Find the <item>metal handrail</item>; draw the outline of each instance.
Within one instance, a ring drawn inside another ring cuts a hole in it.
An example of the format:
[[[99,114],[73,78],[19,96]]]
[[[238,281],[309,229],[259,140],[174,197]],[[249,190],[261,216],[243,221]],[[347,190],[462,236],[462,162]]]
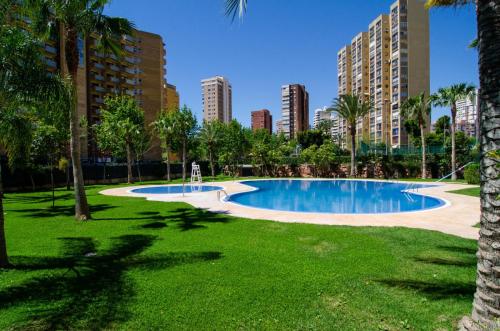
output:
[[[469,162],[463,166],[459,168],[453,172],[443,177],[436,181],[436,182],[440,182],[445,179],[451,176],[455,173],[463,169],[469,165],[475,162],[472,161],[470,162]]]
[[[217,197],[219,201],[221,197],[220,196],[222,191],[226,196],[227,197],[229,196],[227,192],[223,189],[217,191]]]

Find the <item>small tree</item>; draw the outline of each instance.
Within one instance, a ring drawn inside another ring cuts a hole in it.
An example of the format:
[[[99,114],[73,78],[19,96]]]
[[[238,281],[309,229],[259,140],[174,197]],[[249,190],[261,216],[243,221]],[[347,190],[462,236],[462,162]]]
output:
[[[451,140],[452,150],[451,154],[452,176],[452,180],[457,180],[456,169],[456,145],[455,141],[456,121],[457,109],[456,104],[459,100],[472,97],[475,93],[475,87],[472,85],[464,83],[460,84],[456,84],[446,88],[441,88],[433,95],[431,97],[433,104],[437,106],[450,107],[451,115]]]
[[[329,110],[337,112],[340,117],[347,121],[351,138],[351,168],[350,173],[351,177],[356,175],[356,167],[355,163],[356,155],[356,129],[357,121],[369,113],[371,106],[369,102],[364,100],[358,96],[346,94],[335,99],[333,105]]]
[[[176,149],[177,138],[174,129],[175,117],[176,113],[180,110],[176,109],[174,110],[162,111],[159,115],[157,120],[152,123],[155,134],[159,137],[161,143],[161,147],[163,151],[162,156],[166,164],[167,168],[167,181],[171,181],[170,161],[171,163],[170,157],[172,150]]]
[[[183,106],[178,112],[174,112],[173,129],[174,134],[179,143],[180,151],[182,158],[182,178],[184,182],[186,178],[186,166],[187,148],[190,141],[195,135],[197,130],[197,122],[191,110],[187,106]]]
[[[203,126],[200,133],[200,139],[203,146],[206,151],[210,165],[212,177],[215,177],[215,161],[217,158],[220,151],[222,139],[223,139],[223,124],[217,120],[211,121],[204,121]]]
[[[422,178],[425,179],[427,170],[426,165],[426,145],[425,136],[426,118],[430,115],[431,111],[431,101],[425,95],[425,93],[421,93],[419,96],[411,97],[404,102],[401,107],[402,116],[416,122],[420,130],[421,145],[422,161]]]
[[[244,130],[240,123],[234,120],[229,123],[224,125],[224,130],[220,155],[219,156],[219,162],[224,165],[229,173],[234,176],[237,174],[237,169],[240,163],[244,158],[249,144]]]
[[[269,175],[269,167],[271,160],[270,152],[274,149],[272,135],[267,130],[263,129],[259,129],[253,133],[251,144],[250,154],[252,161],[253,165],[260,168],[260,173],[264,175]]]
[[[96,134],[98,146],[103,150],[109,151],[115,156],[121,156],[125,155],[127,159],[127,183],[133,183],[133,175],[132,171],[134,144],[137,140],[137,136],[145,135],[144,122],[144,112],[137,104],[135,99],[127,95],[119,95],[105,97],[104,106],[101,110],[101,123],[94,126]]]

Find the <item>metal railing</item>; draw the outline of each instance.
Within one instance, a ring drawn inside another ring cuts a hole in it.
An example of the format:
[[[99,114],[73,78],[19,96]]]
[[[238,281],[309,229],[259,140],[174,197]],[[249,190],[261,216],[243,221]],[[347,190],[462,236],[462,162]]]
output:
[[[219,190],[217,192],[217,197],[220,202],[221,199],[221,192],[225,194],[226,197],[229,197],[228,193],[223,189]]]
[[[443,177],[436,181],[436,182],[440,182],[456,173],[461,170],[465,168],[471,164],[476,162],[472,161],[470,162],[468,162],[468,163],[447,175]]]

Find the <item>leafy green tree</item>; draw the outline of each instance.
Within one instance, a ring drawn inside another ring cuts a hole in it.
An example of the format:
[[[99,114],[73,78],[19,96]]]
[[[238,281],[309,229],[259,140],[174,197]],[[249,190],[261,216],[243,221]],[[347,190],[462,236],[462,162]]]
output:
[[[356,176],[356,128],[358,120],[362,118],[369,113],[371,106],[369,102],[356,95],[346,94],[336,98],[330,110],[335,112],[347,122],[351,138],[351,163],[350,176]]]
[[[133,148],[136,162],[136,166],[139,179],[140,182],[142,182],[141,169],[141,163],[144,159],[144,155],[151,149],[152,145],[152,135],[146,130],[142,130],[142,134],[134,135]]]
[[[198,128],[197,121],[192,112],[187,106],[183,106],[178,112],[173,112],[174,116],[173,127],[173,131],[178,140],[179,144],[180,152],[182,160],[182,178],[184,182],[186,178],[186,168],[187,148],[190,142],[195,136]]]
[[[212,121],[204,121],[202,128],[200,132],[200,140],[207,154],[210,165],[211,170],[211,174],[214,179],[215,175],[215,163],[221,148],[221,145],[223,137],[224,128],[222,123],[216,119]]]
[[[302,148],[307,148],[313,145],[320,146],[322,145],[325,140],[329,139],[329,137],[322,131],[318,129],[319,130],[308,130],[301,132],[299,132],[297,136],[297,140],[299,144]]]
[[[161,146],[163,150],[162,157],[166,163],[167,169],[167,180],[170,181],[171,179],[170,158],[173,150],[177,149],[177,138],[174,126],[176,114],[180,109],[175,109],[173,110],[165,111],[161,111],[159,115],[157,120],[152,123],[155,134],[159,137]]]
[[[466,98],[472,97],[475,92],[475,87],[472,85],[461,83],[445,88],[441,88],[433,95],[431,97],[433,104],[437,106],[450,107],[451,113],[451,134],[452,150],[451,154],[452,176],[452,180],[457,180],[456,169],[456,150],[455,143],[456,121],[456,114],[457,110],[456,105],[457,101]]]
[[[451,120],[449,116],[445,115],[437,119],[437,120],[435,124],[435,131],[437,134],[441,134],[446,132],[446,131],[450,132],[450,122]]]
[[[237,174],[237,170],[240,163],[244,158],[249,145],[244,128],[235,120],[234,120],[224,125],[224,132],[222,141],[221,152],[219,156],[219,163],[223,165],[228,173],[234,176]]]
[[[269,169],[271,165],[271,157],[270,153],[274,146],[275,141],[269,131],[264,129],[257,129],[253,134],[251,141],[251,147],[250,156],[252,160],[253,166],[259,168],[261,174],[268,176],[270,175]]]
[[[29,118],[31,109],[57,109],[68,105],[68,87],[58,75],[48,76],[39,51],[39,41],[35,39],[20,29],[6,24],[6,13],[13,9],[6,4],[15,5],[14,2],[2,2],[0,10],[0,124],[0,146],[6,151],[10,166],[14,167],[20,159],[28,157],[32,139],[32,124]],[[0,268],[7,268],[9,264],[4,228],[3,197],[2,167],[0,162]]]
[[[314,158],[314,162],[316,166],[322,175],[328,175],[331,169],[332,164],[334,164],[336,160],[336,155],[338,155],[338,146],[334,145],[331,141],[327,140],[318,148]]]
[[[132,164],[133,164],[134,143],[138,141],[138,137],[145,135],[144,120],[144,112],[138,105],[135,99],[127,95],[118,95],[116,96],[109,96],[105,98],[103,107],[101,110],[101,123],[94,126],[95,131],[99,148],[106,151],[110,151],[114,156],[120,157],[125,155],[127,160],[127,180],[129,184],[133,182]]]
[[[331,132],[333,125],[333,121],[329,119],[325,119],[327,120],[321,120],[316,129],[322,132],[327,138],[331,139]]]
[[[21,2],[32,21],[32,28],[38,35],[48,37],[57,34],[59,30],[63,33],[61,46],[62,72],[72,84],[72,102],[69,108],[70,118],[71,143],[70,143],[73,172],[75,196],[75,219],[80,220],[86,220],[91,218],[90,212],[84,187],[80,148],[80,119],[77,111],[78,99],[76,91],[78,67],[80,60],[78,45],[79,38],[94,36],[100,50],[112,52],[117,56],[121,55],[120,38],[124,35],[130,35],[133,31],[133,26],[127,19],[110,17],[103,13],[105,5],[109,3],[109,0],[25,0]]]
[[[411,97],[406,100],[401,106],[401,110],[402,116],[408,119],[412,120],[418,125],[420,132],[421,142],[422,164],[422,178],[425,179],[427,171],[426,164],[426,154],[425,133],[425,129],[427,125],[427,119],[430,115],[431,111],[431,100],[425,96],[425,93],[422,93],[417,96]]]

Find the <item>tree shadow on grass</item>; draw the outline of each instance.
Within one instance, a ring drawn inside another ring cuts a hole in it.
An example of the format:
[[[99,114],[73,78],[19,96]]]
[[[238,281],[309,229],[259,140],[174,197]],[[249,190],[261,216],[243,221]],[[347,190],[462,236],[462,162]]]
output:
[[[23,194],[17,193],[15,194],[9,193],[5,195],[5,203],[23,203],[28,204],[51,203],[53,199],[51,192],[43,192],[45,193],[32,194],[26,195],[28,194]],[[57,193],[55,197],[56,204],[59,201],[64,201],[72,198],[74,194],[68,193],[61,194]]]
[[[61,238],[63,245],[61,258],[42,258],[12,257],[15,270],[51,270],[50,274],[30,279],[21,284],[0,290],[0,311],[13,306],[30,306],[26,318],[13,328],[22,329],[52,330],[57,329],[81,329],[92,330],[112,328],[118,324],[127,320],[131,314],[127,307],[128,303],[135,295],[133,282],[125,273],[132,269],[157,270],[192,263],[214,260],[222,257],[221,252],[182,252],[148,256],[142,256],[142,252],[152,245],[156,237],[147,235],[126,235],[114,239],[111,248],[98,251],[93,238]]]
[[[477,248],[464,247],[456,246],[447,246],[439,245],[441,246],[437,246],[437,248],[451,252],[466,254],[471,255],[475,255],[477,251]]]
[[[227,223],[230,221],[229,218],[224,216],[224,215],[212,213],[202,209],[196,208],[178,208],[170,212],[169,217],[169,221],[176,223],[179,228],[184,231],[207,228],[205,227],[207,226],[199,223]]]
[[[15,212],[21,213],[28,217],[37,218],[50,218],[58,216],[73,216],[75,212],[74,205],[68,205],[64,206],[59,206],[43,208],[36,208],[17,210]],[[93,204],[89,206],[92,214],[93,213],[109,210],[117,207],[107,204]]]
[[[474,282],[469,283],[436,281],[436,282],[413,280],[384,279],[382,280],[377,280],[377,282],[388,286],[407,290],[416,291],[427,296],[428,297],[433,300],[437,300],[455,298],[471,301],[476,288]]]
[[[416,258],[412,258],[417,262],[421,262],[423,263],[439,265],[448,266],[467,267],[471,267],[475,266],[477,262],[475,258],[459,259],[454,259],[434,257],[414,257]]]

